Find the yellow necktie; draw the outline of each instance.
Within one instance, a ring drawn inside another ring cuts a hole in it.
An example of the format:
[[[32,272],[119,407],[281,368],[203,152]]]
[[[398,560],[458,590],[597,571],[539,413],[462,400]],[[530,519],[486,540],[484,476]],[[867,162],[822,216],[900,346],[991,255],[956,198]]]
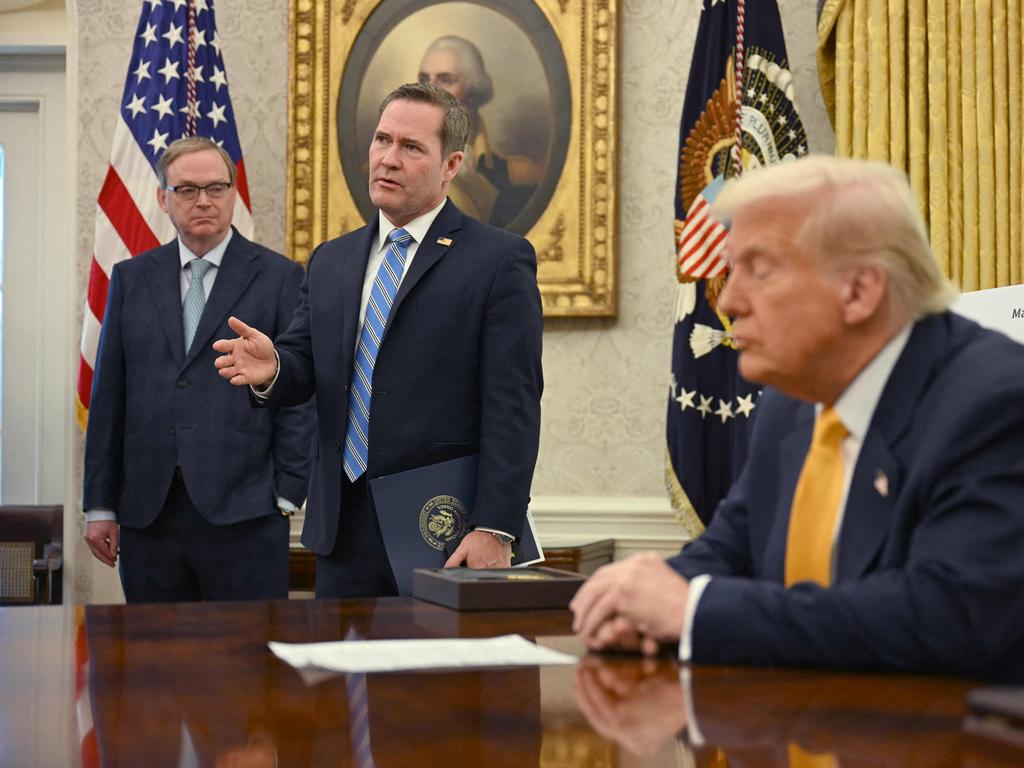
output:
[[[810,447],[795,490],[788,530],[785,569],[785,580],[787,587],[801,581],[812,580],[826,587],[830,584],[832,547],[843,484],[843,463],[841,446],[848,433],[833,409],[829,407],[823,409],[816,422]]]
[[[788,756],[788,764],[789,768],[838,768],[838,763],[837,758],[831,753],[813,753],[805,750],[794,743],[790,742],[787,746]]]

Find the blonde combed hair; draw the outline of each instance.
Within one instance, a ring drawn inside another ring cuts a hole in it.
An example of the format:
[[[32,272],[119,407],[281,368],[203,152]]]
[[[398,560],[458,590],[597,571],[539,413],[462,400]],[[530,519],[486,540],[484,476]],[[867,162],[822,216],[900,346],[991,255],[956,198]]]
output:
[[[815,247],[827,261],[835,265],[874,263],[883,268],[888,276],[888,299],[893,309],[902,310],[910,319],[946,310],[956,292],[942,275],[930,249],[926,227],[904,173],[884,163],[811,154],[803,158],[779,163],[749,172],[725,185],[713,206],[716,215],[724,221],[730,220],[742,209],[752,204],[773,200],[791,209],[803,207],[806,213],[794,236],[797,240]]]

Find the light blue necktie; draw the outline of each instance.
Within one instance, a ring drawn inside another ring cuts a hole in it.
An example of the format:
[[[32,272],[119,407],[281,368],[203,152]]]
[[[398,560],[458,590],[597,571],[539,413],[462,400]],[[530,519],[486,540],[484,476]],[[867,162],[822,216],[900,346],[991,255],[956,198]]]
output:
[[[188,263],[190,271],[190,283],[183,304],[183,322],[185,353],[187,354],[192,344],[205,305],[206,297],[203,284],[203,279],[206,271],[213,265],[202,258],[195,258]]]
[[[354,481],[364,473],[367,467],[369,424],[373,371],[380,344],[403,272],[409,244],[413,237],[403,229],[395,229],[388,236],[388,249],[374,280],[367,306],[353,365],[352,376],[349,392],[346,435],[343,457],[344,470],[350,481]]]

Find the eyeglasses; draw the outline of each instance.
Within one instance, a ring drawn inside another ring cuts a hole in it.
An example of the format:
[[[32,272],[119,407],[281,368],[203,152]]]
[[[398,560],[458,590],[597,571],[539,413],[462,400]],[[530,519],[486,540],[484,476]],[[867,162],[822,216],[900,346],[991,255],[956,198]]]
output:
[[[209,199],[221,199],[227,194],[231,187],[231,183],[223,182],[215,182],[202,186],[191,184],[169,185],[164,186],[165,190],[173,192],[186,202],[191,202],[197,200],[201,191],[205,190]]]

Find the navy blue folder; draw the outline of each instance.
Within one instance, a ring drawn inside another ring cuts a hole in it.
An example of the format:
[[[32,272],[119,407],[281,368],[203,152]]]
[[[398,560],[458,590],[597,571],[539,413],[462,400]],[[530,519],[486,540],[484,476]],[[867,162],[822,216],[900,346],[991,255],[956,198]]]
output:
[[[422,467],[370,480],[369,484],[385,547],[400,596],[412,595],[412,573],[415,568],[441,568],[468,530],[467,523],[475,501],[478,465],[478,458],[474,455]],[[543,552],[537,540],[531,516],[528,512],[523,530],[513,545],[512,563],[515,567],[543,561]]]

